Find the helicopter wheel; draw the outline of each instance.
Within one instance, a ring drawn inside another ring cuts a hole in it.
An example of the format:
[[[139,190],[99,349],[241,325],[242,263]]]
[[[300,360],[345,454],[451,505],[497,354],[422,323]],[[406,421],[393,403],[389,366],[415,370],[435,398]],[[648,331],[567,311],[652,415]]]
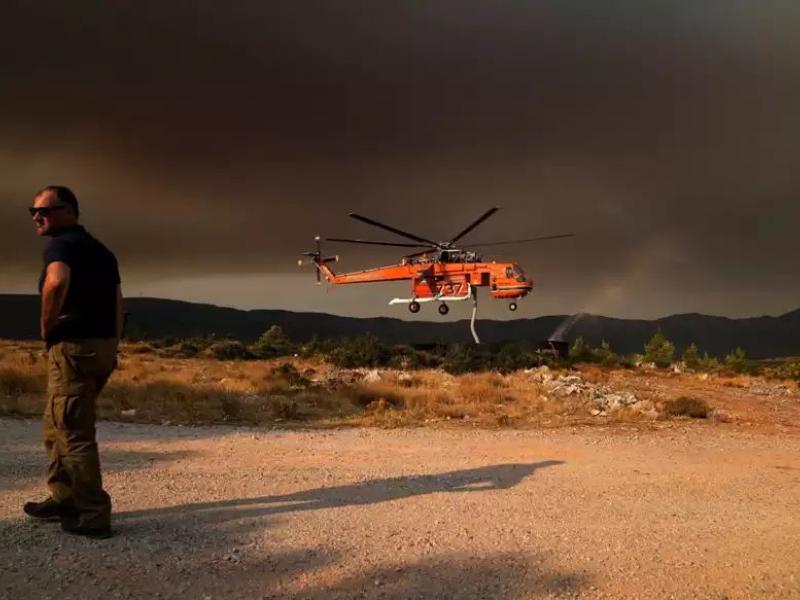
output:
[[[518,306],[516,302],[511,302],[509,305],[509,310],[513,312],[517,310]]]
[[[420,310],[420,305],[417,301],[413,301],[409,303],[408,308],[411,313],[418,313]]]
[[[439,314],[443,315],[447,315],[449,311],[449,306],[443,303],[438,306],[438,310]]]

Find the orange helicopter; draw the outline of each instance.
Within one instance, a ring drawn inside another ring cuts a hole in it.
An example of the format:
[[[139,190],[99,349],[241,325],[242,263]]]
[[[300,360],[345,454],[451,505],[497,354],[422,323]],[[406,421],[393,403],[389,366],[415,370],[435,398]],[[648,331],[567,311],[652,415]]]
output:
[[[571,237],[575,234],[552,235],[519,240],[500,241],[456,246],[456,243],[500,209],[494,206],[450,240],[437,242],[384,224],[358,214],[348,213],[351,218],[385,230],[413,241],[414,243],[335,238],[325,238],[330,242],[423,249],[403,257],[401,263],[358,271],[336,274],[328,265],[339,260],[338,256],[323,256],[319,236],[315,238],[317,246],[316,251],[303,253],[317,269],[317,282],[321,284],[321,276],[332,285],[410,280],[413,294],[410,298],[394,298],[388,304],[407,304],[410,313],[418,313],[424,302],[439,302],[438,311],[442,316],[449,313],[448,302],[473,300],[472,331],[475,342],[479,341],[473,325],[477,309],[477,287],[488,287],[492,298],[510,300],[509,309],[514,312],[518,309],[517,301],[531,292],[534,282],[515,262],[486,261],[470,248],[478,248]],[[301,259],[297,264],[302,265],[307,263]]]

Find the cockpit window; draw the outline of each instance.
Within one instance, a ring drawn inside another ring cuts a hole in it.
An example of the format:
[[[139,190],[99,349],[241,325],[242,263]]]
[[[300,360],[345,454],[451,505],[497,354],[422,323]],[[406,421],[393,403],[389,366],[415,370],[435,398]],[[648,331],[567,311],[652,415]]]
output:
[[[506,267],[505,276],[508,278],[513,278],[515,275],[514,269],[511,267]]]

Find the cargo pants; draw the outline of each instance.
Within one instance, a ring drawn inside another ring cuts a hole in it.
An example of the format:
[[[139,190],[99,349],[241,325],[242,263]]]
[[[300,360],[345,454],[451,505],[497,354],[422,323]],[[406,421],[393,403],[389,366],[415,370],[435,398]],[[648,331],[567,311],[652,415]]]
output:
[[[111,505],[110,496],[103,490],[95,428],[97,397],[116,366],[117,341],[113,339],[84,339],[59,342],[50,347],[48,354],[48,392],[43,421],[44,442],[48,457],[47,483],[52,499],[74,509],[81,526],[102,528],[110,525]]]

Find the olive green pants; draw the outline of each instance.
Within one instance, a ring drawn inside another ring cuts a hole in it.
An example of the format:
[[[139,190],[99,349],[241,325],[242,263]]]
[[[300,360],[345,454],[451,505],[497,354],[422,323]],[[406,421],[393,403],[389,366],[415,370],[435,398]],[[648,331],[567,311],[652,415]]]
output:
[[[71,505],[76,511],[80,524],[89,527],[104,527],[110,525],[111,503],[109,495],[103,490],[95,428],[97,397],[116,366],[117,341],[112,339],[87,339],[60,342],[53,345],[48,352],[48,394],[43,421],[44,441],[48,456],[47,483],[51,496],[55,501]]]

